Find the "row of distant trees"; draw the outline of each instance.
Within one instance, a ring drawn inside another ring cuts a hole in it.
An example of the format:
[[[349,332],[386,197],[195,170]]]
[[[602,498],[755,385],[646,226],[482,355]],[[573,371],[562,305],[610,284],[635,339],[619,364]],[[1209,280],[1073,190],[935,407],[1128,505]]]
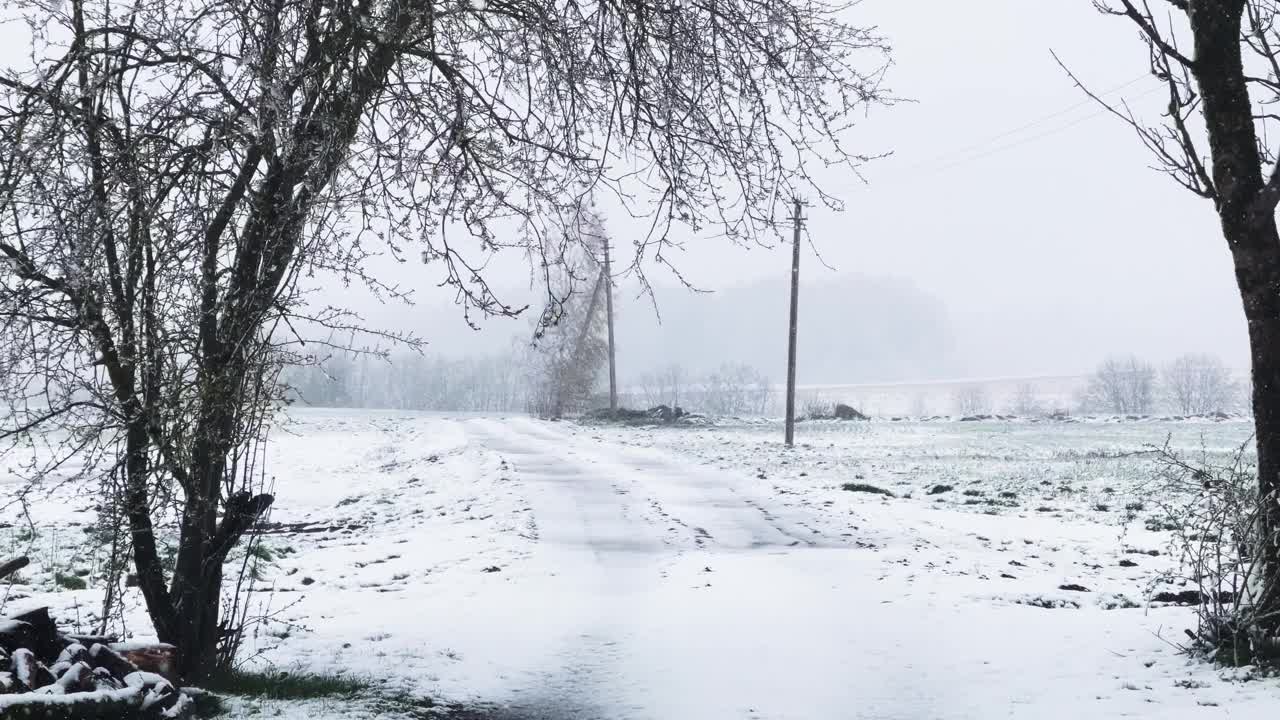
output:
[[[509,352],[462,359],[406,353],[389,356],[337,354],[322,361],[292,369],[287,378],[294,399],[309,406],[476,412],[530,412],[543,415],[553,415],[559,402],[561,412],[591,409],[608,403],[599,382],[603,362],[598,349],[592,347],[588,358],[569,363],[560,351],[568,345],[549,340],[544,343],[519,344]],[[694,374],[674,364],[641,375],[623,396],[624,404],[644,408],[665,405],[718,415],[755,415],[767,412],[772,390],[768,376],[746,364],[726,364],[706,374]],[[566,322],[565,328],[575,328],[575,324]]]
[[[1185,415],[1196,415],[1236,411],[1246,404],[1244,389],[1221,359],[1211,354],[1191,353],[1181,356],[1159,369],[1153,364],[1133,355],[1110,357],[1101,362],[1089,377],[1085,386],[1075,399],[1075,409],[1084,412],[1124,414],[1148,414],[1159,410]],[[987,389],[981,385],[968,386],[957,391],[952,399],[954,412],[962,416],[994,412],[998,409],[1022,416],[1042,415],[1068,412],[1069,408],[1055,406],[1047,402],[1034,384],[1026,383],[1017,387],[1003,407],[997,408]]]
[[[764,414],[769,404],[772,388],[769,378],[754,367],[739,363],[729,363],[702,375],[692,374],[676,363],[638,376],[627,398],[631,403],[651,407],[663,405],[719,415]]]
[[[606,359],[597,327],[588,327],[583,350],[575,352],[583,327],[567,318],[552,326],[537,342],[517,343],[510,351],[460,359],[407,352],[392,356],[337,354],[321,362],[293,368],[286,378],[297,400],[312,406],[484,412],[532,412],[543,416],[583,411],[607,404],[601,384]],[[1160,368],[1135,356],[1112,356],[1099,364],[1071,405],[1051,402],[1032,382],[1019,385],[1011,395],[998,403],[987,387],[979,384],[960,388],[951,398],[951,411],[962,416],[1004,411],[1019,416],[1063,414],[1073,411],[1122,414],[1148,414],[1157,410],[1185,415],[1236,411],[1244,405],[1243,388],[1220,358],[1207,354],[1185,354]],[[769,413],[775,392],[768,376],[748,364],[730,363],[701,375],[674,363],[640,375],[622,392],[623,405],[646,408],[664,405],[717,415],[755,415]],[[917,414],[927,414],[923,397]]]
[[[1179,357],[1159,370],[1152,364],[1136,356],[1112,357],[1103,361],[1091,376],[1083,398],[1086,409],[1121,414],[1147,414],[1161,406],[1176,413],[1188,415],[1233,411],[1243,404],[1244,398],[1241,385],[1218,357],[1207,354],[1187,354]]]
[[[291,368],[286,379],[295,399],[306,405],[325,407],[336,407],[489,412],[523,411],[526,407],[528,392],[523,369],[515,352],[459,359],[406,352],[386,357],[373,355],[335,354],[322,362]]]

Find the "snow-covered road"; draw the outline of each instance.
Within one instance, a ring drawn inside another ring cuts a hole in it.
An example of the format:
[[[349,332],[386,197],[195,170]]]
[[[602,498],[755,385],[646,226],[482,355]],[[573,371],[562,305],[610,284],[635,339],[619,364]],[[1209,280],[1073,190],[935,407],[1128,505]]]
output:
[[[886,570],[884,559],[872,546],[911,537],[911,528],[876,527],[873,518],[864,533],[823,534],[819,520],[798,509],[782,510],[748,491],[741,478],[656,451],[605,444],[551,424],[515,419],[466,422],[468,440],[502,457],[530,504],[537,540],[523,569],[515,568],[503,607],[468,607],[461,610],[519,646],[498,690],[516,718],[578,719],[861,718],[881,720],[933,718],[1078,717],[1083,705],[1101,708],[1106,716],[1156,713],[1168,718],[1169,706],[1156,711],[1143,685],[1172,686],[1168,656],[1163,667],[1147,668],[1145,660],[1162,654],[1143,618],[1102,611],[1054,612],[1037,608],[980,606],[966,596],[973,583],[940,576],[910,583]],[[1193,706],[1198,718],[1209,708]]]

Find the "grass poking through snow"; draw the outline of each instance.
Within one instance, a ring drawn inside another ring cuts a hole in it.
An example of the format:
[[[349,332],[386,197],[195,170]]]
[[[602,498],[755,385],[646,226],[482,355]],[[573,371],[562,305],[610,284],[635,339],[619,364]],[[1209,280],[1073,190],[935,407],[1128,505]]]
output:
[[[236,671],[222,674],[213,678],[205,684],[205,689],[219,693],[244,697],[280,700],[294,700],[351,697],[369,692],[372,687],[369,683],[356,678],[333,674],[294,673],[285,671],[273,670],[262,672],[252,672]]]
[[[213,718],[228,712],[227,704],[218,696],[234,696],[245,700],[272,703],[322,700],[339,703],[341,707],[359,708],[363,711],[376,711],[376,716],[403,718],[426,718],[435,706],[433,699],[393,693],[364,679],[345,675],[270,670],[261,672],[236,671],[219,675],[209,680],[197,700],[197,716],[204,718]]]
[[[842,485],[842,489],[846,491],[884,495],[890,497],[895,497],[894,493],[886,489],[865,483],[846,483]]]

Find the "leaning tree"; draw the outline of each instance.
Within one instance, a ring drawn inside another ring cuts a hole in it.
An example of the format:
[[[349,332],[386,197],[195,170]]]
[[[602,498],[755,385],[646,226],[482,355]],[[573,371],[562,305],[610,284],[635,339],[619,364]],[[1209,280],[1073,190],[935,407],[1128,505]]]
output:
[[[1270,140],[1280,120],[1273,107],[1280,98],[1280,5],[1273,0],[1095,0],[1095,5],[1105,13],[1125,18],[1136,26],[1148,50],[1151,72],[1168,92],[1162,123],[1147,124],[1125,107],[1107,106],[1133,127],[1165,173],[1193,193],[1212,202],[1231,256],[1248,328],[1252,365],[1252,403],[1256,427],[1258,517],[1255,525],[1257,548],[1250,548],[1250,592],[1246,595],[1248,628],[1239,628],[1251,644],[1261,640],[1273,647],[1280,627],[1280,332],[1280,235],[1277,231],[1276,210],[1280,195],[1280,169],[1276,144]]]
[[[548,273],[546,295],[554,299],[534,321],[533,337],[524,355],[529,392],[528,410],[540,416],[558,419],[567,413],[585,411],[597,391],[602,371],[607,367],[609,347],[608,337],[607,296],[612,282],[603,260],[609,239],[601,214],[590,204],[577,215],[572,226],[564,228],[556,255],[558,272]]]
[[[743,242],[771,231],[776,203],[799,191],[838,204],[814,184],[807,163],[856,165],[866,159],[846,147],[848,125],[869,105],[891,101],[880,85],[889,50],[874,29],[850,25],[852,8],[813,0],[133,0],[15,0],[7,6],[31,27],[29,64],[0,74],[0,394],[10,402],[0,436],[20,443],[39,438],[57,451],[29,469],[33,480],[68,468],[61,460],[93,452],[100,462],[79,465],[114,481],[142,594],[159,638],[178,646],[184,676],[209,672],[220,638],[235,631],[220,613],[223,562],[274,499],[249,481],[257,445],[281,394],[279,368],[314,352],[301,344],[361,329],[360,320],[308,298],[306,290],[327,282],[361,282],[388,296],[404,292],[371,272],[369,256],[421,257],[430,276],[454,290],[465,312],[515,314],[484,281],[485,262],[503,249],[529,253],[532,272],[549,274],[556,264],[554,229],[568,225],[589,196],[609,197],[649,222],[629,262],[666,261],[662,250],[681,235],[716,228]],[[162,551],[176,537],[176,557]]]

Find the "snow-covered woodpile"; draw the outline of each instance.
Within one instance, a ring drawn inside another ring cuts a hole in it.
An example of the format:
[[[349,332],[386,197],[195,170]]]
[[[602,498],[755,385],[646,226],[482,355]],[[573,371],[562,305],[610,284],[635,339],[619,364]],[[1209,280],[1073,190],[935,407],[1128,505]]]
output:
[[[118,643],[115,638],[60,633],[46,608],[39,608],[0,620],[0,718],[28,720],[154,720],[189,717],[193,708],[192,699],[177,688],[170,675],[175,657],[172,645]],[[21,559],[0,565],[0,572],[16,570],[26,564]]]

